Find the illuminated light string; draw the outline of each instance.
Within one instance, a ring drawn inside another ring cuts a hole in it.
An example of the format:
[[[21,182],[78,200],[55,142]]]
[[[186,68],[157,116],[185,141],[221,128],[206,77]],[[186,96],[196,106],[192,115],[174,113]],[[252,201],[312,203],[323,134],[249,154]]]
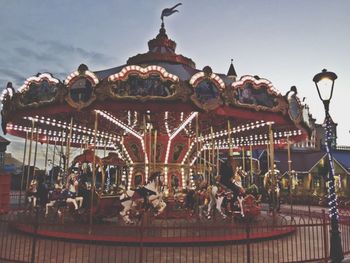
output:
[[[127,132],[130,133],[136,137],[141,140],[143,140],[142,135],[115,117],[111,115],[111,114],[104,111],[99,110],[95,110],[95,112],[99,114],[103,117],[112,122],[118,126],[123,129]]]
[[[225,84],[223,80],[217,75],[215,73],[211,73],[209,77],[209,79],[216,83],[218,87],[221,91],[225,89]],[[202,71],[201,71],[192,76],[189,82],[192,86],[196,87],[200,81],[202,79],[205,77],[205,73]]]
[[[168,72],[162,67],[156,65],[152,65],[145,67],[141,67],[137,65],[130,65],[125,67],[119,72],[110,76],[109,76],[108,80],[111,82],[115,82],[118,80],[125,79],[131,73],[138,73],[139,75],[146,76],[153,72],[155,72],[160,73],[160,74],[164,79],[169,80],[175,82],[179,82],[179,78],[175,75],[172,74]]]
[[[263,139],[268,140],[268,134],[254,134],[256,135],[243,136],[239,137],[231,138],[231,145],[236,147],[247,146],[255,146],[264,145],[268,143],[263,141]],[[244,131],[248,128],[249,129],[259,128],[260,126],[264,126],[267,124],[274,124],[271,122],[265,123],[264,124],[262,120],[259,124],[253,123],[236,127],[230,130],[232,135],[239,132]],[[288,136],[296,136],[302,134],[301,130],[291,130],[293,131],[274,132],[274,138],[278,138],[282,139]],[[201,136],[197,141],[202,141],[206,143],[211,140],[212,137],[217,138],[223,136],[227,136],[228,134],[227,130],[222,130],[224,131],[216,132],[213,136],[209,135]],[[228,140],[215,140],[215,145],[219,145],[228,144]],[[192,143],[185,155],[184,159],[182,160],[182,164],[184,164],[190,153],[192,147]],[[280,144],[281,142],[279,139],[276,143]],[[256,126],[259,125],[259,127]]]
[[[168,121],[168,114],[169,114],[167,110],[164,114],[164,121],[166,122],[164,122],[167,134],[168,134],[169,137],[171,132],[171,130],[170,132]]]
[[[231,138],[231,146],[233,147],[252,146],[256,146],[267,145],[268,143],[268,138],[267,134],[263,134],[265,135],[259,135],[259,140],[255,139],[255,140],[250,136],[243,137],[237,138]],[[214,149],[217,149],[219,146],[219,149],[229,149],[229,144],[228,140],[218,140],[214,142]],[[191,145],[190,149],[186,154],[182,162],[182,164],[184,164],[186,159],[188,158],[192,145]],[[280,140],[275,140],[275,144],[281,144],[282,141]],[[207,141],[205,145],[211,144],[212,143]],[[284,135],[281,135],[280,139],[284,137]],[[207,149],[213,149],[211,148],[204,148]],[[279,137],[277,136],[276,135],[276,139]]]
[[[93,82],[93,86],[96,86],[99,82],[99,81],[96,75],[92,72],[88,70],[87,70],[83,73],[85,74],[81,74],[77,71],[72,72],[70,75],[68,75],[64,82],[65,82],[65,84],[69,86],[71,81],[75,78],[79,76],[85,76],[89,78]]]
[[[66,140],[66,135],[60,131],[54,131],[35,127],[33,130],[34,133],[51,136],[53,138],[57,138],[54,140],[49,140],[52,141],[62,141]],[[85,135],[78,134],[73,132],[71,142],[76,143],[81,143],[86,142],[93,143],[93,137],[91,136],[85,137]],[[26,132],[30,132],[32,131],[32,127],[28,127],[20,125],[7,124],[6,130],[14,130]],[[119,138],[118,138],[111,136],[106,136],[100,133],[97,134],[97,139],[101,142],[106,141],[102,138],[108,139],[108,143],[110,144],[116,142],[114,141],[119,141]],[[103,145],[105,144],[103,143],[98,143]],[[73,130],[77,130],[75,129],[73,128]]]
[[[123,129],[136,137],[140,140],[145,157],[145,163],[148,164],[149,162],[148,156],[146,152],[145,146],[145,142],[143,136],[136,131],[129,127],[121,121],[110,114],[106,112],[98,110],[95,111],[103,117],[112,122]],[[127,150],[123,143],[123,150],[126,152],[129,162],[132,163],[131,158],[127,151]],[[148,177],[148,170],[146,170],[145,173],[146,181]]]
[[[262,140],[264,141],[257,141],[253,143],[252,143],[249,141],[244,141],[240,143],[231,143],[231,147],[229,146],[228,142],[224,142],[216,144],[214,142],[214,149],[224,150],[228,150],[231,148],[233,148],[238,150],[240,147],[247,146],[253,146],[268,145],[270,141],[266,140]],[[195,162],[200,155],[203,150],[212,150],[212,147],[209,142],[206,145],[205,143],[201,149],[200,148],[196,155],[192,160],[190,163],[191,167]],[[277,140],[274,140],[274,144],[281,144],[281,140]]]
[[[177,129],[171,134],[169,136],[166,152],[164,164],[168,164],[169,155],[171,143],[174,138],[183,130],[186,125],[187,125],[197,116],[198,112],[192,112],[186,119],[185,121],[181,123]],[[165,182],[167,185],[167,171],[168,171],[167,167],[165,167]]]
[[[110,114],[106,112],[98,110],[95,111],[102,116],[115,124],[136,137],[141,141],[142,148],[144,152],[145,156],[145,161],[147,165],[148,163],[148,157],[146,153],[145,147],[145,143],[144,139],[141,134],[129,127],[121,121]],[[125,146],[123,141],[121,141],[122,148],[125,153],[130,164],[134,164]],[[130,168],[128,180],[128,190],[129,188],[130,190],[133,171],[133,167],[131,166]],[[145,177],[149,176],[148,175],[148,171],[146,167],[145,173]]]
[[[266,122],[262,120],[262,121],[254,123],[247,124],[235,127],[232,128],[230,134],[233,134],[243,132],[247,130],[263,127],[266,125],[271,125],[275,123],[273,122]],[[213,138],[216,138],[226,136],[228,135],[228,131],[226,130],[222,130],[219,132],[217,132],[213,134]],[[212,135],[210,134],[199,137],[198,140],[199,142],[207,140],[212,139]],[[197,141],[196,139],[195,142]]]
[[[51,84],[58,84],[60,81],[52,76],[50,73],[43,73],[38,76],[33,76],[26,79],[24,83],[18,90],[21,93],[27,91],[30,85],[30,84],[34,83],[39,84],[41,81],[46,80]]]
[[[39,123],[48,125],[64,129],[70,129],[70,124],[69,126],[66,122],[62,122],[53,118],[48,118],[36,116],[34,117],[26,117],[26,116],[22,119],[33,121]],[[91,135],[95,134],[93,129],[80,126],[81,125],[74,124],[72,128],[73,131],[85,134]],[[98,131],[97,133],[97,137],[107,138],[119,141],[120,137],[113,134],[105,133],[107,132],[102,132]],[[49,130],[48,133],[50,136],[50,132],[54,133],[57,131],[53,131]]]
[[[258,86],[263,84],[267,85],[268,89],[276,95],[281,95],[281,94],[273,85],[269,80],[262,78],[261,77],[258,81],[254,76],[248,75],[244,75],[246,76],[242,76],[240,80],[232,83],[232,86],[234,89],[242,87],[245,82],[252,82],[256,84]]]
[[[330,149],[332,141],[333,135],[331,129],[330,117],[328,114],[326,117],[326,125],[325,129],[326,135],[326,144],[325,142],[326,149],[326,153],[329,161],[330,167],[330,171],[328,174],[328,185],[329,183],[328,195],[329,213],[329,217],[332,219],[339,220],[339,216],[337,208],[337,198],[335,192],[335,187],[334,180],[335,170],[333,160],[331,153],[331,149]]]
[[[195,144],[195,142],[191,142],[191,143],[188,150],[187,151],[181,163],[183,166],[185,163],[185,162],[189,155],[192,149],[192,148]]]
[[[137,123],[137,111],[134,111],[134,120],[131,126],[132,129],[134,129]]]

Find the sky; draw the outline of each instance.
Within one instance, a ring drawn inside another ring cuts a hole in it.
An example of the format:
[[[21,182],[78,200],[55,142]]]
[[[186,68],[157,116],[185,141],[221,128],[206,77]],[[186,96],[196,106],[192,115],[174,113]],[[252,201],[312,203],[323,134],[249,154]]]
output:
[[[275,87],[284,95],[293,84],[297,87],[299,96],[309,105],[312,115],[320,123],[324,118],[324,110],[312,80],[313,76],[325,68],[338,74],[330,107],[330,113],[334,121],[338,123],[338,145],[350,145],[350,124],[347,110],[350,94],[350,1],[346,0],[331,1],[319,0],[195,0],[183,1],[178,13],[166,18],[165,25],[168,36],[177,43],[177,53],[192,58],[199,70],[208,65],[217,73],[227,73],[232,57],[238,77],[245,75],[258,75],[271,81]],[[0,0],[0,89],[5,88],[8,81],[12,81],[15,88],[19,88],[27,78],[40,72],[50,72],[56,77],[63,80],[82,63],[86,64],[92,72],[125,64],[130,56],[148,51],[147,42],[156,36],[159,30],[161,10],[174,5],[180,1],[150,0],[121,1],[115,0],[98,1],[94,0],[75,1],[67,0]],[[13,142],[7,150],[19,154],[24,145],[15,143],[20,140],[10,136],[5,136]],[[17,158],[21,160],[20,153]]]

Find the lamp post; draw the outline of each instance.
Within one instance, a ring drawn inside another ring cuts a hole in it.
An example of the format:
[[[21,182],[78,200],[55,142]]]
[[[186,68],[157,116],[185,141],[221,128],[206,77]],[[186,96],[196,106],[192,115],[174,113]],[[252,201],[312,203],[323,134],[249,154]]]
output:
[[[335,191],[334,168],[332,152],[332,141],[331,118],[329,112],[329,105],[333,94],[334,82],[337,78],[336,74],[323,69],[321,73],[316,74],[313,79],[315,83],[317,90],[319,96],[324,105],[325,111],[326,128],[325,129],[325,141],[326,151],[328,158],[330,167],[329,172],[328,182],[329,182],[328,188],[328,192],[329,214],[331,220],[330,241],[330,255],[332,262],[340,262],[344,257],[341,244],[341,240],[338,221],[339,217],[337,207],[337,199]]]

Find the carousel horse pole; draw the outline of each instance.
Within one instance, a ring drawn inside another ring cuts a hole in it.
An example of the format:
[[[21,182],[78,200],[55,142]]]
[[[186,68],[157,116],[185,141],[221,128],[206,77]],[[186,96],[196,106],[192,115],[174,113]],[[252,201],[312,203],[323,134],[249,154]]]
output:
[[[95,187],[96,169],[96,148],[97,138],[98,120],[98,114],[99,113],[95,112],[94,135],[93,162],[92,181],[91,185],[90,208],[89,227],[89,234],[93,233],[92,232],[92,227],[93,203]]]
[[[157,129],[155,129],[154,132],[154,136],[153,151],[154,149],[153,154],[153,171],[156,171],[156,165],[157,159],[156,161],[157,157],[156,159],[157,155]]]
[[[214,133],[212,125],[211,128],[211,143],[212,159],[211,161],[212,165],[212,169],[210,181],[211,182],[213,181],[214,173],[215,158],[215,154],[214,139]]]
[[[55,160],[56,154],[56,146],[57,142],[55,138],[54,139],[54,147],[53,151],[52,164],[52,171],[50,179],[50,183],[52,184],[54,180],[53,176],[54,177]]]
[[[292,168],[291,151],[290,143],[289,134],[287,134],[287,143],[288,149],[287,147],[288,155],[288,167],[289,183],[289,187],[290,205],[290,211],[293,218],[293,211],[292,194],[292,172],[291,174]]]
[[[28,158],[27,173],[26,189],[28,189],[29,185],[30,173],[31,160],[32,150],[32,143],[34,139],[34,128],[35,124],[34,119],[32,119],[31,136],[29,144],[29,154]]]
[[[71,117],[70,120],[69,131],[66,143],[66,165],[65,165],[67,170],[67,174],[68,176],[68,172],[70,160],[70,150],[71,142],[73,127],[73,117]]]
[[[45,157],[44,165],[45,169],[45,176],[46,176],[48,172],[47,170],[48,154],[48,149],[50,137],[47,137],[45,141],[46,141],[46,144]]]
[[[253,153],[252,146],[250,143],[250,178],[249,183],[250,185],[254,184],[253,171]]]
[[[31,182],[32,191],[33,189],[32,195],[33,196],[29,197],[30,202],[32,202],[32,206],[35,207],[36,207],[37,203],[37,187],[38,187],[35,172],[36,161],[37,155],[37,149],[39,133],[36,134],[35,148],[34,152],[33,169],[33,176],[32,180],[33,184]],[[30,166],[29,169],[30,171]],[[34,182],[35,180],[36,182]]]
[[[152,128],[150,124],[149,131],[149,153],[148,168],[148,173],[151,174],[152,170],[151,171],[152,165],[151,166],[152,162]],[[147,177],[146,180],[148,179]]]
[[[198,120],[199,116],[197,113],[196,118],[196,124],[195,131],[196,147],[196,154],[198,154],[199,150],[199,118]],[[197,162],[197,166],[196,164],[195,169],[196,175],[198,175],[198,161]],[[198,158],[196,159],[198,160]]]
[[[26,158],[27,146],[28,136],[28,132],[26,129],[26,134],[24,148],[23,160],[22,167],[22,174],[21,179],[20,192],[19,203],[19,207],[21,207],[22,195],[24,181],[25,173],[25,164]]]
[[[34,154],[33,173],[33,178],[36,178],[35,169],[37,157],[38,139],[39,141],[39,133],[37,133],[36,136],[35,147]]]
[[[228,141],[229,151],[229,155],[231,156],[233,155],[233,151],[231,143],[231,127],[230,120],[227,120],[228,134]]]

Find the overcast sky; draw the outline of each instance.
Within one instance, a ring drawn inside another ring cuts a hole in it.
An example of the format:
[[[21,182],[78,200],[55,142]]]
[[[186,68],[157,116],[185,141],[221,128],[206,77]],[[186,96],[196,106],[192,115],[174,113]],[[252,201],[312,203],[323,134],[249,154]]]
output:
[[[300,98],[306,97],[306,101],[314,117],[320,122],[324,119],[323,105],[318,98],[312,77],[324,68],[335,72],[338,76],[330,109],[334,121],[338,123],[338,145],[350,145],[350,123],[347,116],[350,93],[350,1],[346,0],[335,1],[323,0],[247,0],[233,1],[191,0],[178,7],[179,12],[166,19],[166,28],[168,36],[177,42],[177,52],[193,59],[199,69],[209,64],[216,73],[227,73],[231,57],[238,75],[257,75],[268,79],[284,94],[293,85],[297,86]],[[179,1],[150,0],[128,1],[106,0],[102,1],[90,0],[79,1],[63,0],[0,0],[0,88],[5,87],[8,81],[12,81],[17,89],[25,79],[39,72],[50,72],[62,80],[82,63],[87,64],[92,71],[123,65],[130,56],[147,51],[147,41],[156,36],[160,25],[161,9],[172,6]],[[12,149],[21,147],[12,144]]]

